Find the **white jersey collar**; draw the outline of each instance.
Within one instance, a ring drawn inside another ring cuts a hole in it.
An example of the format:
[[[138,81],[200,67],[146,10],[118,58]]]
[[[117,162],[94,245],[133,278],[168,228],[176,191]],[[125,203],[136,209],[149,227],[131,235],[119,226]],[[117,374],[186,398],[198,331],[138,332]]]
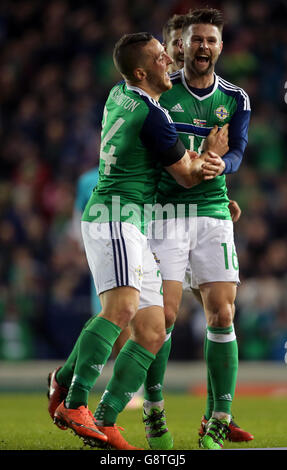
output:
[[[142,89],[138,87],[129,85],[126,82],[126,85],[127,89],[138,93],[141,95],[146,96],[149,100],[153,100],[155,102],[157,101],[153,98],[146,92]]]
[[[218,86],[218,76],[214,73],[215,82],[212,90],[209,94],[202,96],[200,96],[191,91],[186,81],[184,73],[184,69],[183,68],[179,71],[181,79],[181,80],[184,86],[190,94],[200,101],[202,101],[208,98],[217,90]]]

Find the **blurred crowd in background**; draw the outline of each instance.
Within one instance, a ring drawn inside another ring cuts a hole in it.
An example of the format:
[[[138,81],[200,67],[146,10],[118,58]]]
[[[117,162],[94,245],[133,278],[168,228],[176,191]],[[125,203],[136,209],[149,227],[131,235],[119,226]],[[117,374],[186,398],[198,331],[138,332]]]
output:
[[[58,359],[67,357],[83,324],[90,316],[90,275],[85,257],[72,237],[71,226],[77,178],[84,172],[97,164],[103,106],[110,88],[120,79],[111,60],[114,43],[125,33],[150,30],[160,41],[162,26],[173,13],[186,13],[190,8],[205,7],[207,3],[182,0],[108,0],[86,1],[52,0],[47,2],[38,0],[0,0],[0,153],[1,157],[0,200],[0,359],[14,360],[29,359]],[[248,360],[283,360],[287,338],[287,155],[287,102],[285,98],[287,79],[287,5],[285,1],[250,0],[238,2],[209,0],[208,6],[223,10],[226,21],[223,37],[224,49],[215,71],[227,80],[245,89],[251,98],[252,114],[247,151],[238,173],[227,177],[230,198],[238,200],[242,210],[242,216],[235,226],[236,241],[241,271],[241,285],[238,291],[235,323],[239,345],[240,358]],[[173,337],[171,360],[194,360],[203,358],[202,345],[205,327],[204,315],[200,306],[190,293],[185,293]]]

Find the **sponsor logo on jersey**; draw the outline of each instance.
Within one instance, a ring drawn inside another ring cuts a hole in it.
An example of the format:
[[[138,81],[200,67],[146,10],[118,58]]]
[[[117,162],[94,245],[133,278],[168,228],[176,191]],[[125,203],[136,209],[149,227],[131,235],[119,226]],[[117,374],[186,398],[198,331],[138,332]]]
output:
[[[193,119],[193,124],[200,127],[204,127],[206,125],[207,121],[202,119]]]
[[[172,112],[184,112],[184,110],[179,103],[175,105],[169,110]]]
[[[224,121],[229,115],[229,113],[226,108],[222,105],[215,110],[215,114],[220,121]]]

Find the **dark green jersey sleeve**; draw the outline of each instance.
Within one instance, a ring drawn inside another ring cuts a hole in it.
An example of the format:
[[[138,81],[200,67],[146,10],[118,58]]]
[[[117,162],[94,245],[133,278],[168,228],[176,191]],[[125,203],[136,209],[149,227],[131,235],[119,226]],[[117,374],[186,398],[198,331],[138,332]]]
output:
[[[166,110],[153,100],[145,99],[145,100],[149,107],[149,111],[143,125],[140,137],[144,146],[153,154],[155,159],[161,163],[165,167],[169,166],[180,160],[186,152],[184,145],[178,137],[174,123]]]

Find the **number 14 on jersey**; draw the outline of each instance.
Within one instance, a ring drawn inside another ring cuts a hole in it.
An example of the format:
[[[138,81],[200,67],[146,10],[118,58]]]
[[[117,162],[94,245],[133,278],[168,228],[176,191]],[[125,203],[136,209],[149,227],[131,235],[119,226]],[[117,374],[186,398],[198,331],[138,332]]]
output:
[[[119,117],[106,134],[101,143],[100,152],[100,158],[105,161],[105,165],[104,172],[105,175],[109,175],[111,170],[111,165],[116,164],[117,158],[114,154],[116,147],[109,142],[119,129],[124,124],[125,120]],[[106,108],[104,108],[103,130],[105,128],[107,121],[107,116],[108,112]],[[109,144],[111,149],[107,152],[103,149]]]

